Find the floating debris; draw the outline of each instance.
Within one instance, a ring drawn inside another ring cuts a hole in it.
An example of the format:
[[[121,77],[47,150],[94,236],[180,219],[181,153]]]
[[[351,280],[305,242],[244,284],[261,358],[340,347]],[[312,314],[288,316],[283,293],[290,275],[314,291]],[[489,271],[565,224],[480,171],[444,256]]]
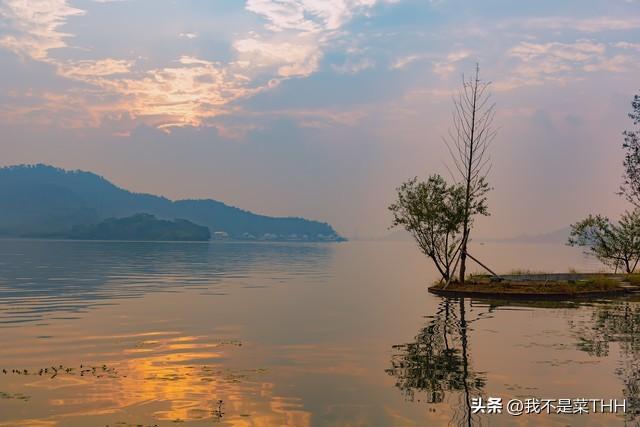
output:
[[[11,374],[28,376],[32,375],[45,376],[49,376],[53,379],[62,374],[73,375],[79,374],[81,376],[91,376],[99,378],[105,377],[116,378],[123,376],[114,368],[109,367],[105,364],[98,366],[86,366],[81,364],[79,369],[62,365],[54,365],[47,367],[33,370],[23,369],[11,369],[10,372],[7,368],[2,369],[2,374],[7,375]]]
[[[143,424],[133,424],[120,421],[122,422],[117,422],[111,426],[107,423],[106,427],[159,427],[158,424],[149,425]]]
[[[30,400],[31,398],[32,397],[21,393],[9,393],[0,391],[0,399],[20,400],[26,402]]]
[[[213,415],[218,421],[222,419],[224,415],[224,409],[223,404],[224,406],[224,401],[220,399],[217,403],[217,408],[213,410]]]
[[[242,341],[235,339],[228,339],[224,340],[221,340],[213,341],[217,344],[223,346],[232,346],[241,347],[242,345]]]

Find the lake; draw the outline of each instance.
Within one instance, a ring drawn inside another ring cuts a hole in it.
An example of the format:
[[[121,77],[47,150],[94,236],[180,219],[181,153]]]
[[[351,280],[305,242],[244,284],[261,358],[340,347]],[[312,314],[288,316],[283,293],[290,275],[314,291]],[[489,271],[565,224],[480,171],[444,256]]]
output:
[[[462,425],[590,426],[637,425],[640,391],[640,302],[632,300],[580,303],[536,303],[445,299],[428,294],[425,288],[438,277],[426,258],[411,243],[353,242],[333,244],[239,243],[158,243],[0,240],[0,370],[0,426],[239,426],[378,426],[382,427]],[[600,266],[572,247],[489,243],[472,248],[474,255],[501,272],[516,268],[550,271],[598,270]],[[626,412],[577,414],[535,413],[520,415],[475,413],[479,397],[510,399],[626,399]]]

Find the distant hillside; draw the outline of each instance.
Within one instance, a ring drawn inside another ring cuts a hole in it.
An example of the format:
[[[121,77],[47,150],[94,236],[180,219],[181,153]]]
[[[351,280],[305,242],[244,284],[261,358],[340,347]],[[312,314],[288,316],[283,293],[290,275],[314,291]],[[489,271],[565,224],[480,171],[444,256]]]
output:
[[[483,242],[496,242],[526,244],[566,244],[570,231],[570,227],[567,226],[561,229],[550,232],[535,235],[523,234],[509,238],[479,238],[476,240]]]
[[[163,219],[181,218],[208,227],[212,234],[237,239],[262,240],[298,240],[321,241],[342,239],[329,224],[295,217],[270,217],[256,214],[209,199],[172,201],[160,196],[133,193],[118,187],[101,177],[89,172],[65,170],[44,165],[25,166],[25,165],[0,168],[0,236],[23,236],[40,234],[69,232],[74,226],[96,224],[108,218],[125,217],[140,213],[148,213]]]
[[[567,226],[561,229],[541,234],[535,235],[522,234],[509,240],[515,243],[531,243],[554,244],[566,244],[570,233],[570,227]]]
[[[499,238],[479,237],[474,239],[474,241],[481,242],[509,243],[528,244],[566,244],[570,231],[570,227],[564,227],[564,228],[550,232],[535,235],[523,234],[514,237],[504,238]],[[403,229],[398,229],[379,239],[381,241],[413,241],[413,237]]]
[[[149,214],[137,214],[132,216],[123,218],[113,218],[107,219],[97,224],[85,225],[76,225],[68,232],[55,237],[60,237],[72,239],[93,240],[116,240],[159,241],[208,241],[211,236],[208,228],[183,219],[177,219],[173,221],[158,219],[154,216]]]
[[[403,229],[396,229],[388,234],[376,240],[394,242],[412,242],[415,240],[410,233]]]

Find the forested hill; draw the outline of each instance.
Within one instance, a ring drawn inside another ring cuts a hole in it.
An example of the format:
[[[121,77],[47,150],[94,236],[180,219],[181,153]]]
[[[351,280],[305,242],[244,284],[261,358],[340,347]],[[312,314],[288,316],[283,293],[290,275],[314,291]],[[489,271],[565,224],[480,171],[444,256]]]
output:
[[[228,238],[253,240],[294,240],[327,241],[342,239],[329,224],[295,217],[272,217],[255,214],[211,199],[174,201],[155,195],[134,193],[118,187],[96,174],[82,171],[69,171],[45,165],[0,167],[0,236],[33,236],[69,232],[74,226],[96,224],[108,218],[126,217],[140,213],[152,214],[162,219],[185,219],[208,227],[214,238]]]
[[[207,227],[198,225],[183,219],[177,219],[173,221],[158,219],[154,216],[149,214],[137,214],[132,216],[118,219],[112,218],[104,220],[98,224],[82,225],[75,225],[70,232],[60,235],[59,237],[71,239],[94,240],[123,240],[166,241],[206,241],[210,239],[210,232]]]

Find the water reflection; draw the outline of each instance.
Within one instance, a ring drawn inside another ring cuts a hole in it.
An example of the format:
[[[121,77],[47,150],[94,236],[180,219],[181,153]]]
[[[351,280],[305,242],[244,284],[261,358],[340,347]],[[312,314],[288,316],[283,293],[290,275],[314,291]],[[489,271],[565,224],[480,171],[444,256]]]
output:
[[[479,396],[598,397],[622,398],[622,392],[637,405],[638,302],[583,304],[444,300],[426,293],[425,284],[435,277],[413,245],[352,243],[336,245],[276,244],[182,244],[95,242],[0,242],[0,322],[3,344],[0,348],[0,380],[0,426],[94,427],[99,426],[194,426],[281,427],[406,427],[452,425],[602,426],[623,425],[622,416],[600,416],[478,417],[469,413],[470,398]],[[56,378],[38,374],[40,369],[65,368]],[[29,375],[12,374],[11,369],[28,369]],[[569,262],[554,254],[553,261],[565,265]]]
[[[321,280],[327,272],[324,267],[331,255],[331,246],[319,244],[270,244],[250,243],[226,244],[222,243],[98,242],[0,240],[0,327],[41,320],[44,316],[72,319],[91,308],[108,304],[114,299],[139,297],[151,292],[171,292],[177,289],[194,288],[210,294],[227,294],[229,286],[246,287],[263,287],[279,283],[301,275]],[[249,274],[260,270],[260,281],[249,280]]]
[[[112,334],[80,335],[76,332],[70,337],[53,338],[40,343],[30,338],[32,329],[22,328],[25,338],[11,336],[11,348],[0,349],[0,365],[8,370],[6,374],[0,373],[0,427],[30,426],[130,426],[164,426],[180,424],[195,425],[209,425],[213,422],[230,426],[271,426],[304,427],[309,425],[310,414],[303,408],[299,398],[279,394],[276,390],[277,376],[256,352],[255,346],[235,339],[218,339],[214,330],[210,335],[190,335],[176,331],[158,331],[146,333]],[[242,363],[249,352],[250,361]]]
[[[287,312],[271,313],[271,309],[288,303],[281,296],[322,290],[331,274],[328,266],[333,255],[333,245],[321,244],[74,242],[0,240],[0,325],[7,346],[0,346],[0,426],[35,426],[174,425],[179,422],[194,425],[272,426],[309,426],[310,414],[302,406],[299,397],[279,394],[275,389],[278,382],[272,364],[264,361],[273,355],[270,345],[278,339],[278,330],[269,331],[271,323]]]
[[[569,324],[576,336],[578,348],[592,356],[602,358],[609,356],[614,345],[619,356],[619,365],[616,372],[623,384],[623,394],[627,403],[626,420],[635,421],[640,415],[640,303],[632,301],[615,301],[605,304],[597,304],[593,306],[592,314],[587,320],[575,321],[570,321]]]
[[[624,418],[623,425],[637,425],[640,417],[640,302],[632,300],[604,301],[588,303],[532,301],[471,301],[442,299],[435,313],[418,333],[412,342],[393,346],[391,365],[385,372],[394,378],[396,386],[407,401],[418,403],[443,404],[447,409],[450,425],[467,426],[486,424],[507,425],[531,422],[535,425],[545,425],[541,419],[506,420],[501,416],[473,415],[471,398],[489,395],[507,397],[505,393],[495,391],[499,384],[491,384],[487,378],[490,374],[505,379],[505,374],[500,371],[489,373],[473,369],[472,344],[483,345],[475,330],[486,319],[508,321],[510,311],[563,318],[567,318],[569,335],[573,342],[562,342],[562,334],[548,342],[537,342],[533,335],[526,335],[527,346],[548,348],[546,360],[534,362],[559,366],[565,363],[588,364],[576,357],[557,365],[553,350],[565,352],[573,348],[597,359],[618,361],[615,371],[622,392],[620,397],[626,399],[626,413],[617,415]],[[547,382],[552,384],[573,379],[560,370],[548,375]],[[515,388],[525,391],[511,396],[522,399],[532,396],[523,385],[504,383],[508,390]],[[502,352],[508,354],[513,351],[514,342],[506,342],[491,353]],[[583,391],[583,396],[603,397],[598,390],[598,383],[592,389]],[[532,358],[521,361],[529,364],[536,359]],[[434,411],[441,406],[430,406],[430,411]],[[553,396],[562,394],[562,389],[558,389]],[[552,329],[541,334],[553,333]],[[481,332],[495,331],[489,328]]]
[[[386,372],[396,378],[396,385],[409,401],[424,401],[428,403],[443,403],[447,393],[451,393],[459,399],[451,420],[454,424],[471,426],[474,420],[478,421],[478,416],[474,417],[471,410],[471,398],[481,394],[486,382],[484,374],[473,370],[470,359],[470,325],[485,316],[480,316],[468,321],[464,299],[455,300],[443,299],[438,306],[438,310],[427,325],[416,336],[414,342],[393,346],[395,352],[392,357],[391,366]]]

